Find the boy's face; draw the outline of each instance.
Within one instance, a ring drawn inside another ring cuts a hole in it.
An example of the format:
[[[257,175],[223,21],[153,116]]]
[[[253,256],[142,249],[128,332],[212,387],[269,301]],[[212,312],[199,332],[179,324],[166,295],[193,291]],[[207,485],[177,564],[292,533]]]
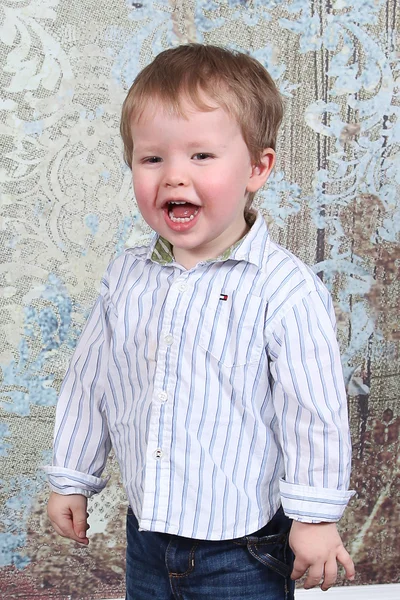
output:
[[[274,161],[274,152],[270,150],[267,159],[267,175],[264,168],[254,166],[237,122],[218,106],[212,112],[203,112],[188,102],[183,102],[183,109],[187,119],[169,114],[161,104],[155,103],[146,108],[139,121],[132,124],[132,135],[134,144],[132,166],[134,191],[139,208],[146,222],[158,233],[172,244],[175,259],[189,269],[200,261],[216,257],[242,237],[247,230],[244,214],[247,193],[255,191],[261,187],[268,176]]]

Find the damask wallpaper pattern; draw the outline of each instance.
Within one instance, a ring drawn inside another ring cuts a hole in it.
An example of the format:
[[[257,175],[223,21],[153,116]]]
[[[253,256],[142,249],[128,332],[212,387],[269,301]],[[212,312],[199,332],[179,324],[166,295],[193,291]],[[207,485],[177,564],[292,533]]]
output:
[[[224,45],[249,52],[268,68],[285,98],[286,111],[278,151],[278,167],[257,201],[269,220],[273,237],[313,266],[333,293],[348,394],[354,450],[352,487],[358,491],[341,524],[342,533],[357,565],[357,584],[399,582],[399,327],[400,208],[399,199],[399,11],[397,0],[137,0],[0,0],[0,136],[1,233],[0,256],[0,598],[87,599],[123,596],[125,500],[113,458],[109,463],[110,483],[105,492],[91,501],[91,543],[89,549],[75,547],[52,532],[44,512],[48,490],[40,467],[49,461],[57,390],[108,261],[126,247],[150,235],[138,213],[131,190],[130,172],[123,163],[118,124],[122,100],[136,73],[164,48],[191,41]]]

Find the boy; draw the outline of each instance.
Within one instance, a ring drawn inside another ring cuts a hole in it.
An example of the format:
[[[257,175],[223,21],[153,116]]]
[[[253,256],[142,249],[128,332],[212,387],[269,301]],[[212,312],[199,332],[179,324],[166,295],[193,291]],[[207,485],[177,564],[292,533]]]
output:
[[[102,282],[102,290],[77,347],[63,385],[57,410],[53,466],[47,468],[52,489],[48,512],[57,533],[87,545],[86,499],[106,486],[101,476],[111,444],[116,452],[130,504],[127,519],[127,598],[135,600],[185,598],[286,599],[293,598],[294,581],[308,571],[305,587],[329,588],[336,580],[337,560],[345,567],[347,578],[354,579],[354,566],[335,528],[352,493],[348,491],[350,446],[345,396],[331,298],[319,279],[295,257],[271,241],[263,218],[250,208],[255,192],[265,184],[274,165],[276,136],[282,116],[281,98],[267,71],[251,57],[216,47],[193,44],[164,51],[137,76],[124,103],[121,124],[126,163],[132,168],[135,196],[142,215],[157,234],[149,246],[130,249],[111,263]]]

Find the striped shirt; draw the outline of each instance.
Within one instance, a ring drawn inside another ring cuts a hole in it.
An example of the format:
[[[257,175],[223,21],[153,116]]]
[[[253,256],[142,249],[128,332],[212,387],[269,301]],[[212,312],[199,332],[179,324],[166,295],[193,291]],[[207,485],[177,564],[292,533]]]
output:
[[[128,499],[142,529],[201,539],[218,540],[234,538],[254,532],[266,524],[282,503],[286,515],[305,522],[338,521],[353,493],[348,491],[351,452],[346,400],[331,297],[321,281],[298,258],[271,241],[264,219],[260,214],[246,236],[217,259],[201,262],[188,271],[175,262],[169,244],[157,235],[149,246],[130,249],[111,263],[102,282],[101,292],[81,337],[62,386],[56,416],[53,466],[46,467],[52,490],[62,494],[80,493],[88,497],[104,488],[107,482],[101,476],[112,445],[119,463]]]

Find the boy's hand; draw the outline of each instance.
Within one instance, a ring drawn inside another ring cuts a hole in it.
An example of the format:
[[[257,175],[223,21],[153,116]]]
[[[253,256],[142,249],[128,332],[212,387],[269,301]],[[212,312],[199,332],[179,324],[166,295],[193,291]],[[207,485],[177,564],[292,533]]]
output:
[[[78,494],[68,495],[62,495],[52,492],[50,496],[47,508],[48,515],[56,532],[63,537],[69,538],[81,544],[88,545],[89,541],[86,535],[86,531],[90,527],[87,522],[88,513],[87,512],[87,497]]]
[[[289,544],[295,555],[295,560],[291,577],[294,580],[299,579],[308,570],[308,574],[304,585],[305,589],[313,588],[323,582],[320,586],[323,591],[327,590],[335,583],[337,575],[337,561],[344,567],[348,580],[354,580],[355,572],[354,564],[350,556],[344,547],[336,527],[336,523],[322,523],[312,524],[293,521],[289,539]]]

